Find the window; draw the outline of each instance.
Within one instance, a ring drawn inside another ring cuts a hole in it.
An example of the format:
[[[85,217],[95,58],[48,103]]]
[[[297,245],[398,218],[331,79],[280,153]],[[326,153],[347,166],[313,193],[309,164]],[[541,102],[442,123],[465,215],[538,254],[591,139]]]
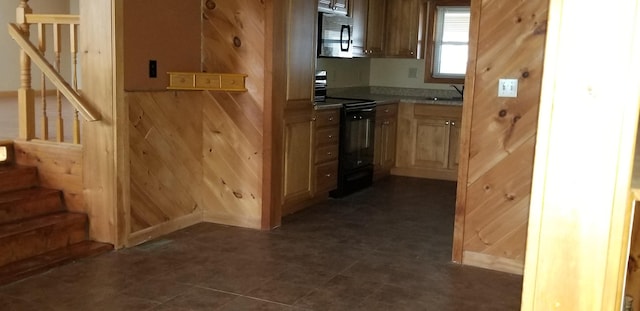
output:
[[[425,59],[426,72],[425,77],[425,82],[448,83],[462,83],[466,72],[468,53],[470,14],[470,10],[468,3],[452,1],[429,1],[428,6],[430,19]]]

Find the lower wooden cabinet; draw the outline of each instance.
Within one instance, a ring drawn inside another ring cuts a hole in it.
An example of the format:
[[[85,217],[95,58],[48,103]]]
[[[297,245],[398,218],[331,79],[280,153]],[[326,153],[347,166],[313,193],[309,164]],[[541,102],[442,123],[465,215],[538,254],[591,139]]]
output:
[[[392,174],[406,176],[429,178],[447,180],[457,180],[458,159],[460,138],[460,123],[462,111],[462,107],[453,105],[440,105],[400,103],[398,115],[398,141],[396,167],[392,169]]]
[[[313,194],[312,181],[313,183],[313,163],[312,150],[314,122],[312,114],[313,109],[285,112],[283,136],[284,155],[283,176],[283,187],[282,214],[288,214],[296,210],[298,205],[312,198]]]
[[[314,131],[315,129],[315,139],[314,143],[315,151],[315,159],[314,182],[313,192],[315,197],[327,197],[329,191],[336,189],[337,185],[338,161],[339,149],[340,113],[339,109],[317,110],[314,117],[315,121]]]
[[[283,187],[282,214],[286,215],[292,213],[328,196],[328,192],[336,188],[337,182],[339,144],[339,132],[340,110],[334,109],[317,111],[311,108],[289,111],[285,111],[283,137],[284,154],[283,165]]]
[[[396,156],[397,117],[398,103],[392,103],[394,104],[379,105],[376,110],[375,136],[374,151],[374,181],[390,174],[391,169],[395,166]]]

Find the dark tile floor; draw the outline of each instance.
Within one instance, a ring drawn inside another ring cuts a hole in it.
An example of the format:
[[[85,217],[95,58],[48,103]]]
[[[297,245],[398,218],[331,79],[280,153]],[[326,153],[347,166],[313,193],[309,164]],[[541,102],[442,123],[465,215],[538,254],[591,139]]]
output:
[[[333,199],[285,218],[280,229],[266,232],[209,224],[199,224],[140,246],[76,262],[0,288],[0,309],[7,310],[436,310],[519,310],[522,277],[470,267],[464,267],[450,263],[455,193],[455,183],[409,178],[394,177],[378,183],[373,187],[343,199]]]

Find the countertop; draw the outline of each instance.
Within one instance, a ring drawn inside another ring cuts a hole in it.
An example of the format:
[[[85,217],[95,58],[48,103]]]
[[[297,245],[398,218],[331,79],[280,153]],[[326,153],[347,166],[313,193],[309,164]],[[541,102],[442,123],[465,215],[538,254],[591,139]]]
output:
[[[359,94],[347,95],[341,95],[341,97],[348,98],[374,100],[379,105],[391,104],[400,102],[405,103],[417,104],[440,105],[462,106],[463,102],[462,100],[436,99],[424,97],[390,95],[367,93],[357,93]],[[339,104],[316,103],[314,106],[316,110],[335,109],[339,109],[343,105]]]

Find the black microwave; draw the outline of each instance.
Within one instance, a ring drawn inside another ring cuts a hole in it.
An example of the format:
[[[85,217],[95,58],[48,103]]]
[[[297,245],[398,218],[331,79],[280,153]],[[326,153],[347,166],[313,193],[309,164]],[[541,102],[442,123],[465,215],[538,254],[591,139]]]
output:
[[[323,57],[352,58],[352,45],[353,23],[353,19],[347,16],[327,13],[319,13],[318,18],[318,33],[317,56]]]

